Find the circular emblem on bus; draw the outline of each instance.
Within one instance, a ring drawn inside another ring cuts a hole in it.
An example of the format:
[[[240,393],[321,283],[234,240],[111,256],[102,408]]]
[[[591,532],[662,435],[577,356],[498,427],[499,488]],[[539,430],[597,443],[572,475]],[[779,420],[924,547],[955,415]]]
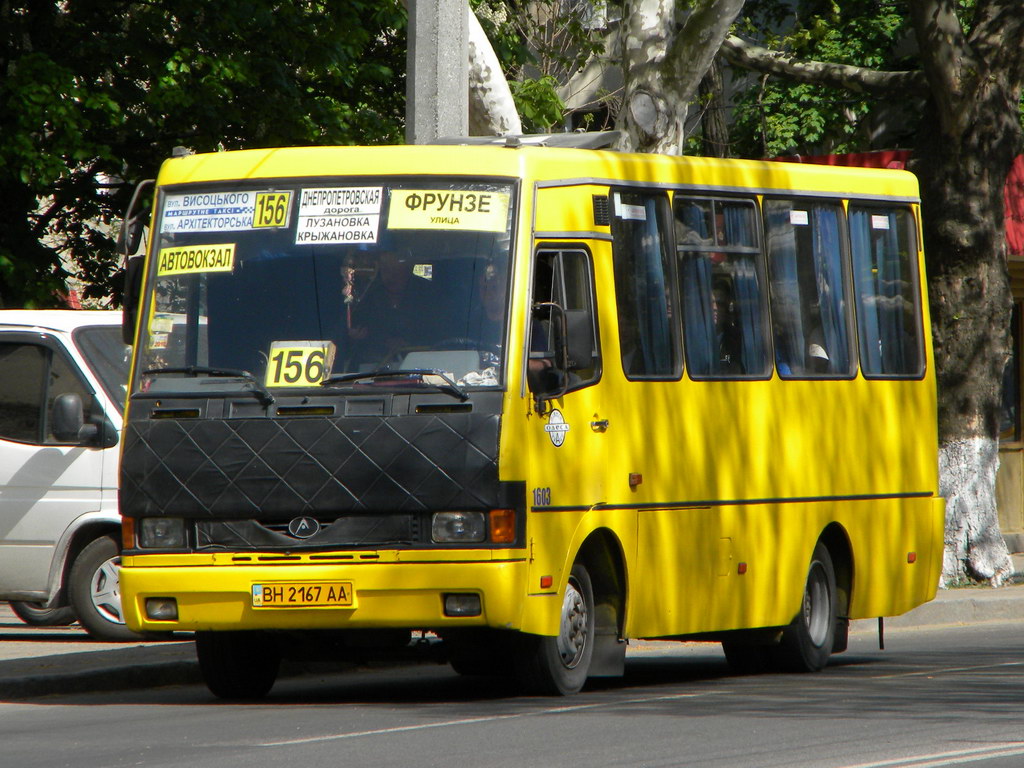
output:
[[[570,427],[559,410],[553,409],[549,415],[548,422],[544,427],[545,432],[547,432],[551,441],[554,446],[559,447],[564,443],[566,434],[570,429]]]
[[[304,517],[298,517],[290,521],[288,525],[288,530],[291,535],[297,538],[308,538],[313,536],[320,531],[320,525],[318,521],[311,517],[302,516]]]

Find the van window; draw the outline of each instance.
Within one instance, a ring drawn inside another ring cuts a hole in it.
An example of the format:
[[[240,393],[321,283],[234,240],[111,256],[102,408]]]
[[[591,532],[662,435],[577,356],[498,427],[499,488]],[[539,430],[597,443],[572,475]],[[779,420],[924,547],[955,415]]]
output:
[[[54,402],[60,394],[79,394],[83,405],[85,422],[89,423],[94,414],[99,418],[98,406],[92,393],[85,385],[70,363],[61,355],[42,345],[25,343],[1,342],[0,347],[0,367],[5,374],[0,381],[0,438],[21,442],[39,444],[61,444],[50,430],[50,416]]]

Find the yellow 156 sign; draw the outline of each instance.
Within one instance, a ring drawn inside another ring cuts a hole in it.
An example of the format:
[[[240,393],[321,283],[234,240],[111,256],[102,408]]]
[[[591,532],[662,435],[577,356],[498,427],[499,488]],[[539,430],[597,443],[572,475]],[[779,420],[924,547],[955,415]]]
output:
[[[266,374],[265,383],[266,387],[302,387],[315,386],[321,383],[332,369],[336,348],[332,341],[277,341],[272,343]]]
[[[290,190],[281,192],[261,192],[256,195],[253,222],[253,227],[257,228],[276,227],[287,227],[291,195]]]

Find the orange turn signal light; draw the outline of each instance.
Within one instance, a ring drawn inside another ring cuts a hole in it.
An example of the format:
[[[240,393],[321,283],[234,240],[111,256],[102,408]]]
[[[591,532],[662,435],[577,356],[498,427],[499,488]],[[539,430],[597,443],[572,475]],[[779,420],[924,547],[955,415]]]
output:
[[[515,514],[513,509],[492,509],[489,513],[490,535],[490,540],[495,543],[512,543],[515,539]]]
[[[122,534],[122,549],[131,549],[135,547],[135,522],[134,518],[126,517],[122,517],[121,536]]]

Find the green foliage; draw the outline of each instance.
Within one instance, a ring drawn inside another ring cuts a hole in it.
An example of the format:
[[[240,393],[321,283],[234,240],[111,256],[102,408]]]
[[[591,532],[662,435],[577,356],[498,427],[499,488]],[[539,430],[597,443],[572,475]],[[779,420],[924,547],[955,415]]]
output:
[[[741,34],[800,59],[841,63],[880,69],[907,69],[916,66],[904,50],[911,50],[909,24],[904,6],[867,0],[805,0],[793,5],[776,0],[747,0],[739,27]],[[737,95],[732,133],[739,155],[768,157],[798,153],[808,154],[860,151],[871,148],[872,120],[877,117],[881,106],[875,98],[857,96],[848,91],[795,83],[776,78],[757,78],[737,73],[751,84]],[[905,129],[909,133],[914,127],[908,119]]]
[[[528,133],[548,133],[561,124],[564,113],[564,104],[556,91],[557,83],[550,75],[535,79],[525,79],[521,81],[511,81],[510,86],[515,103],[522,120],[524,131]]]
[[[52,306],[71,269],[87,281],[86,296],[97,299],[117,293],[117,259],[113,251],[113,231],[136,179],[152,176],[176,144],[198,151],[266,146],[400,141],[404,108],[405,14],[396,0],[251,0],[245,4],[221,0],[189,0],[113,3],[86,0],[51,4],[16,0],[0,5],[0,233],[0,306]]]

